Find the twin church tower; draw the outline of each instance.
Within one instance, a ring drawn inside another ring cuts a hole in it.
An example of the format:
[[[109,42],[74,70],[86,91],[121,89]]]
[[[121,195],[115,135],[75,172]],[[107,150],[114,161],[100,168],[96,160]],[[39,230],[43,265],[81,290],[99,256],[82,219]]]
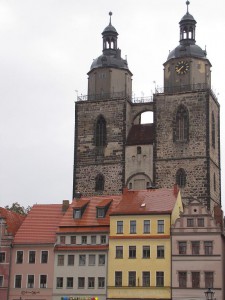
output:
[[[196,44],[196,21],[189,12],[189,1],[187,1],[187,11],[179,23],[180,27],[180,37],[179,44],[169,55],[164,65],[164,88],[157,92],[151,97],[137,101],[132,100],[132,74],[128,66],[127,60],[121,57],[121,52],[118,46],[118,33],[111,21],[111,12],[109,24],[102,33],[103,45],[102,54],[93,61],[88,76],[88,91],[87,96],[78,97],[75,106],[75,135],[73,196],[81,192],[84,196],[120,194],[125,186],[129,189],[164,188],[170,188],[175,184],[179,185],[184,203],[197,199],[203,202],[212,211],[215,205],[221,205],[220,143],[220,109],[218,101],[211,89],[211,64],[204,50]],[[147,111],[153,112],[153,122],[146,124],[141,124],[141,114]]]

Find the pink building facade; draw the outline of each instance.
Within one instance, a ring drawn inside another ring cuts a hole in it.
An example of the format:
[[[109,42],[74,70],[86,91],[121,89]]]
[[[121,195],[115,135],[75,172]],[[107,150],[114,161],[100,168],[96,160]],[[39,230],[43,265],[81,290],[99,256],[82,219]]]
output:
[[[205,295],[204,293],[208,288],[212,288],[215,293],[215,298],[218,300],[224,300],[224,290],[223,273],[224,268],[223,264],[224,248],[224,241],[223,230],[221,227],[221,222],[212,217],[212,214],[208,211],[206,207],[196,200],[193,200],[185,207],[183,212],[177,220],[171,230],[172,232],[172,300],[182,300],[205,299]]]

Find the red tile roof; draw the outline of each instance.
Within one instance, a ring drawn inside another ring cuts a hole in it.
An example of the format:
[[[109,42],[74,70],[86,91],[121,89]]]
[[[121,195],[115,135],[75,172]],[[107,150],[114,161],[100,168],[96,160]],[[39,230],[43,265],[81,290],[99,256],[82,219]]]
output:
[[[0,217],[5,219],[6,225],[7,223],[7,232],[13,236],[14,236],[24,220],[26,216],[16,213],[0,207]]]
[[[109,215],[117,206],[122,199],[122,195],[117,195],[115,196],[102,196],[86,198],[82,198],[77,200],[74,199],[61,221],[59,225],[60,226],[59,231],[64,231],[64,232],[68,231],[70,227],[82,227],[80,231],[84,230],[97,231],[105,231],[108,226],[109,228]],[[73,209],[75,208],[82,207],[87,204],[88,203],[83,213],[82,218],[78,219],[73,219]],[[97,218],[96,216],[97,210],[96,212],[97,207],[109,206],[107,205],[111,204],[110,205],[104,218]],[[80,229],[76,228],[76,231]]]
[[[37,243],[41,244],[50,243],[55,243],[56,240],[55,233],[58,227],[58,225],[63,215],[62,210],[62,204],[50,204],[48,205],[34,205],[28,214],[25,220],[20,228],[17,233],[14,240],[14,244],[28,244]]]
[[[145,214],[156,214],[171,213],[174,207],[176,200],[177,196],[176,192],[173,187],[173,189],[160,189],[138,190],[133,191],[131,190],[125,190],[123,195],[123,199],[117,207],[111,214],[112,215]]]
[[[154,136],[154,124],[135,124],[137,125],[133,125],[130,130],[128,135],[126,144],[129,145],[138,145],[153,144]]]

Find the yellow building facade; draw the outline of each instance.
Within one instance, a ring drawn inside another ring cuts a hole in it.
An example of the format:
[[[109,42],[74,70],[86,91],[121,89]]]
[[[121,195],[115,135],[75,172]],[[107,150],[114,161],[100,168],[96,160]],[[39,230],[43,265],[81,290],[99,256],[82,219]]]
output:
[[[117,210],[110,217],[110,230],[109,245],[108,268],[108,284],[107,299],[171,299],[171,246],[170,229],[171,225],[179,215],[179,212],[183,210],[180,193],[175,196],[171,194],[174,199],[170,203],[170,208],[158,198],[163,192],[163,190],[154,190],[149,191],[144,191],[134,192],[127,198],[123,199]]]

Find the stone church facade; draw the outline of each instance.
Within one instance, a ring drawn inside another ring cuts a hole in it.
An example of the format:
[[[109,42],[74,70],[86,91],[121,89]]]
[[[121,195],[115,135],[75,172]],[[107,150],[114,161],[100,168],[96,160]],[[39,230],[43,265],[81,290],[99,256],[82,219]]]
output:
[[[94,60],[88,73],[88,92],[87,96],[78,97],[75,106],[75,132],[73,197],[79,192],[86,196],[120,194],[125,186],[129,189],[138,189],[170,187],[177,183],[181,190],[183,199],[186,204],[194,198],[199,200],[212,210],[214,206],[221,203],[220,144],[220,107],[217,99],[211,89],[211,64],[206,55],[206,51],[197,45],[195,40],[196,22],[194,18],[188,11],[189,4],[187,0],[187,11],[180,22],[180,36],[179,45],[170,53],[164,65],[164,88],[155,92],[153,96],[147,99],[143,98],[138,100],[132,99],[132,74],[128,66],[127,60],[121,57],[121,51],[118,47],[118,34],[111,22],[111,12],[109,25],[102,31],[103,45],[102,55]],[[141,124],[141,114],[147,110],[153,113],[153,122],[148,124]]]

